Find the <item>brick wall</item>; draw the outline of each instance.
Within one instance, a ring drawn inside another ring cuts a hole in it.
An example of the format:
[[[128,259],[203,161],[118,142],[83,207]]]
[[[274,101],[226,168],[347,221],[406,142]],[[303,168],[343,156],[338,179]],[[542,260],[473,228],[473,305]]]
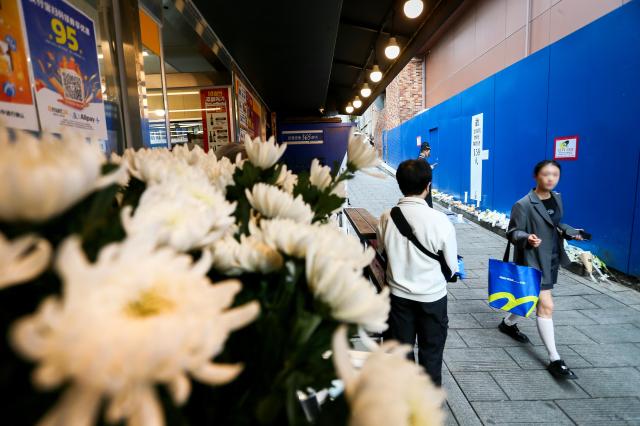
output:
[[[384,108],[377,112],[377,118],[375,121],[374,140],[381,154],[382,154],[382,132],[396,127],[405,121],[411,118],[417,113],[423,109],[423,58],[413,58],[387,87],[385,97]],[[375,108],[374,104],[371,108]]]

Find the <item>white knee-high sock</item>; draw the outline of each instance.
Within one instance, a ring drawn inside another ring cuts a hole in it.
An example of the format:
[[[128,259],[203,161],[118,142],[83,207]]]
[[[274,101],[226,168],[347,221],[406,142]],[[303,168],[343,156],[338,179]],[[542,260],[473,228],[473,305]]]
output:
[[[519,316],[512,313],[510,313],[504,318],[504,322],[507,326],[511,326],[516,324],[518,317]]]
[[[553,322],[552,318],[546,318],[538,316],[536,320],[539,333],[542,340],[548,352],[551,361],[555,361],[561,359],[557,351],[555,343],[554,328]]]

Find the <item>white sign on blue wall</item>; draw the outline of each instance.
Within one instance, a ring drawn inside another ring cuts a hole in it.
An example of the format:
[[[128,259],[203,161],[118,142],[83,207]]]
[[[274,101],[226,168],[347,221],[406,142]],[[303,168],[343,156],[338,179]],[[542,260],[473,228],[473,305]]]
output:
[[[293,130],[289,131],[282,131],[280,143],[286,143],[291,145],[300,144],[323,144],[323,130]]]

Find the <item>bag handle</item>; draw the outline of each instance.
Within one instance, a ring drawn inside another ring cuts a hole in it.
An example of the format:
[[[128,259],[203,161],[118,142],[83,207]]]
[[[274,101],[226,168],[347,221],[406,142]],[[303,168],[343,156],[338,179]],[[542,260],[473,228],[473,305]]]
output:
[[[503,261],[505,262],[509,262],[511,243],[509,240],[508,240],[506,249],[503,257]]]
[[[432,253],[422,245],[415,235],[410,225],[402,213],[401,209],[397,206],[391,209],[391,217],[394,223],[402,235],[408,239],[417,248],[423,253],[434,260],[438,261],[440,265],[441,271],[447,282],[457,282],[457,276],[453,274],[446,262],[442,250],[439,250],[437,255]]]

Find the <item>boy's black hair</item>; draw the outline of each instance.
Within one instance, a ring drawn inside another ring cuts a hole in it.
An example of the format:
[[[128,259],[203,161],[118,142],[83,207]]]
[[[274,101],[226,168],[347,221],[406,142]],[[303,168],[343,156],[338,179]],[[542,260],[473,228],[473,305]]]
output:
[[[396,172],[396,178],[401,191],[404,196],[420,195],[432,181],[432,173],[431,168],[423,159],[411,159],[405,161],[400,164]]]

